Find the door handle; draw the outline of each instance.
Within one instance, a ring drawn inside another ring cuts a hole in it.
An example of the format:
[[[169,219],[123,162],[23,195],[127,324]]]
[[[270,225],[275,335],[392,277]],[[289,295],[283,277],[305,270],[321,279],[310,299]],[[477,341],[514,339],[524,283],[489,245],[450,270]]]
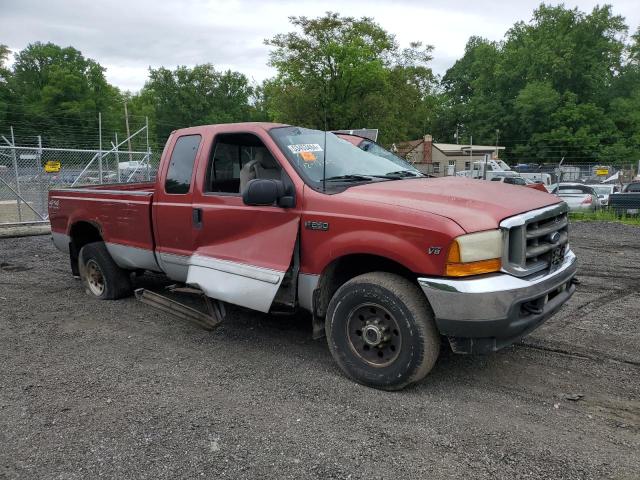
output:
[[[197,229],[201,229],[202,227],[202,209],[200,208],[193,208],[192,211],[192,221],[193,227]]]

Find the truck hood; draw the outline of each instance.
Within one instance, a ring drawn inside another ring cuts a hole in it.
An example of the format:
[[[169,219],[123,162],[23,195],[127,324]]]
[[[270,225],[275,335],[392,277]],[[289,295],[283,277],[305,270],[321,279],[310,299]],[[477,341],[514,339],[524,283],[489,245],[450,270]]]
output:
[[[562,201],[556,196],[529,188],[494,182],[456,177],[442,177],[438,178],[421,178],[369,183],[349,188],[339,195],[345,199],[351,199],[357,202],[366,202],[384,204],[431,213],[451,219],[458,224],[468,233],[497,228],[500,222],[505,218],[528,211],[552,205]]]

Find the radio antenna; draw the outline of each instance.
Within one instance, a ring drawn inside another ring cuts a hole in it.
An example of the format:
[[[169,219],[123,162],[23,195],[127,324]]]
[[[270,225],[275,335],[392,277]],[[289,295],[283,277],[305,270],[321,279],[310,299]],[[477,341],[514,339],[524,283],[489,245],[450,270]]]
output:
[[[327,149],[327,120],[326,103],[325,101],[324,110],[324,143],[323,150],[324,148],[323,157],[323,177],[322,175],[323,181],[323,193],[326,192],[326,171]]]

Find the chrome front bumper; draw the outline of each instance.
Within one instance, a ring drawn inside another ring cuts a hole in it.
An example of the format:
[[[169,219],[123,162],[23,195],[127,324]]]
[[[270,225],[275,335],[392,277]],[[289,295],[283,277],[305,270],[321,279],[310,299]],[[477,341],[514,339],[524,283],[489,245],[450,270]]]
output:
[[[559,310],[575,291],[574,279],[577,267],[575,254],[569,249],[562,264],[553,272],[545,272],[526,278],[519,278],[503,273],[490,274],[468,279],[458,279],[439,277],[420,277],[418,281],[434,312],[436,322],[441,334],[448,336],[455,351],[462,353],[480,353],[497,350],[512,343],[536,328]]]

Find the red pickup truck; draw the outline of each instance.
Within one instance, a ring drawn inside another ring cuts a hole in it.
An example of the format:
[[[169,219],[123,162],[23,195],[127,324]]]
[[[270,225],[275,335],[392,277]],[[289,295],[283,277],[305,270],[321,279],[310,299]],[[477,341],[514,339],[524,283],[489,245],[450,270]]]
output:
[[[100,299],[113,299],[132,294],[132,272],[153,271],[202,290],[207,297],[263,312],[302,309],[311,312],[314,324],[323,326],[333,358],[348,377],[372,387],[394,390],[421,379],[433,368],[444,336],[457,353],[483,353],[497,350],[523,337],[555,313],[575,292],[576,255],[569,249],[567,207],[558,197],[526,188],[456,177],[430,178],[368,139],[267,122],[189,127],[173,132],[163,150],[156,183],[96,186],[51,190],[48,203],[54,244],[70,256],[72,272],[81,277],[89,293]]]

